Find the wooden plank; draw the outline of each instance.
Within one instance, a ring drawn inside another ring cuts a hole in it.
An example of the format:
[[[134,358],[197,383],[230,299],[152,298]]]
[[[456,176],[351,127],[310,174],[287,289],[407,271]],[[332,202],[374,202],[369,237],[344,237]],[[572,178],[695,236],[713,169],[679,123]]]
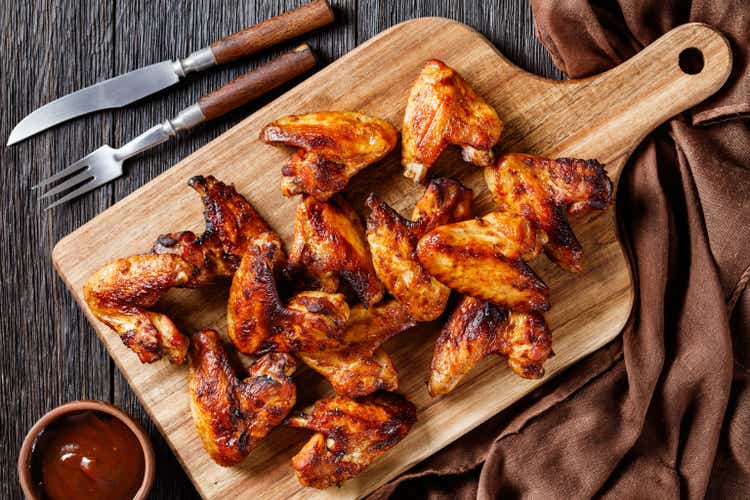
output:
[[[143,250],[160,232],[201,227],[201,207],[184,182],[196,173],[209,173],[236,184],[288,243],[297,200],[284,199],[278,194],[279,169],[289,151],[264,145],[256,139],[262,125],[282,115],[325,109],[356,109],[400,123],[409,86],[425,58],[438,57],[461,72],[499,111],[507,126],[499,149],[594,158],[607,163],[611,175],[617,179],[626,157],[643,135],[668,118],[705,98],[723,85],[731,67],[731,54],[724,38],[704,25],[687,25],[673,31],[618,68],[600,76],[576,82],[554,82],[529,75],[507,61],[482,36],[459,23],[431,17],[400,25],[377,37],[284,95],[60,242],[52,255],[57,267],[79,303],[83,283],[90,273],[108,261]],[[359,496],[452,441],[547,380],[520,380],[501,363],[487,359],[448,398],[429,399],[424,387],[436,325],[427,325],[396,338],[387,348],[401,374],[400,390],[419,407],[420,421],[395,451],[386,454],[361,476],[336,489],[320,492],[302,489],[289,471],[288,461],[307,436],[302,432],[280,429],[271,434],[240,467],[220,469],[206,455],[192,426],[188,406],[185,368],[161,363],[143,366],[109,329],[94,321],[95,328],[145,406],[182,461],[201,493],[207,497]],[[632,302],[632,285],[629,270],[617,240],[614,209],[577,220],[574,225],[587,253],[587,272],[570,275],[540,258],[532,265],[551,287],[553,307],[546,317],[554,333],[556,356],[546,365],[550,376],[612,339],[626,321]],[[353,180],[346,192],[358,207],[369,190],[376,190],[397,209],[406,212],[423,190],[401,176],[397,154]],[[202,326],[224,330],[225,294],[204,290],[177,290],[167,296],[164,306],[188,331]],[[453,150],[440,159],[433,173],[457,178],[475,190],[478,213],[492,208],[480,170],[462,164]],[[677,65],[678,52],[692,46],[703,50],[706,67],[699,75],[684,75]],[[302,403],[330,391],[325,383],[304,373],[299,381]]]
[[[111,6],[107,1],[85,5],[71,0],[31,0],[4,4],[0,12],[1,45],[3,56],[0,132],[3,146],[0,150],[0,182],[4,188],[0,203],[0,229],[3,235],[3,248],[0,252],[0,270],[4,292],[0,296],[0,331],[2,335],[0,354],[0,392],[5,400],[0,407],[2,461],[0,469],[0,498],[15,498],[20,496],[15,464],[20,445],[27,431],[39,417],[62,402],[84,398],[109,400],[112,367],[103,346],[93,338],[90,327],[60,280],[55,277],[49,257],[54,242],[109,206],[110,189],[102,189],[78,203],[54,212],[43,212],[30,186],[111,138],[112,122],[110,113],[93,116],[43,132],[33,139],[9,148],[4,147],[11,130],[25,115],[49,101],[73,91],[79,87],[113,75],[111,41],[113,30]]]

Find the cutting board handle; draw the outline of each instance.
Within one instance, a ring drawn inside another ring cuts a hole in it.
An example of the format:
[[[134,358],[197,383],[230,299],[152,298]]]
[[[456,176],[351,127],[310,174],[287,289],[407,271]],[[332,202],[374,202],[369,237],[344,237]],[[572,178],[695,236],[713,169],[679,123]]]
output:
[[[559,143],[559,138],[549,137],[550,145],[542,144],[546,139],[542,138],[530,148],[566,155],[585,157],[591,150],[601,150],[601,144],[605,144],[612,157],[600,159],[606,162],[630,152],[652,130],[673,116],[692,107],[718,91],[728,78],[732,67],[732,55],[729,43],[720,32],[703,23],[688,23],[672,29],[633,57],[609,71],[589,78],[571,81],[561,87],[564,102],[556,119],[563,121],[559,129],[567,131],[565,140]],[[548,117],[552,110],[548,109],[546,113]]]

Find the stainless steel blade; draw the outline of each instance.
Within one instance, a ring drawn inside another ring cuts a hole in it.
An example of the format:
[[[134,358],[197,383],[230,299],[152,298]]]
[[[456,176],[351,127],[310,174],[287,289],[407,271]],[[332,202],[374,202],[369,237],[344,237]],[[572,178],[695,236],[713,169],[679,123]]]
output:
[[[180,79],[180,74],[184,74],[179,62],[167,60],[106,80],[64,96],[37,109],[27,116],[14,128],[9,137],[7,145],[11,145],[27,138],[41,131],[72,118],[100,110],[121,107],[175,84]]]

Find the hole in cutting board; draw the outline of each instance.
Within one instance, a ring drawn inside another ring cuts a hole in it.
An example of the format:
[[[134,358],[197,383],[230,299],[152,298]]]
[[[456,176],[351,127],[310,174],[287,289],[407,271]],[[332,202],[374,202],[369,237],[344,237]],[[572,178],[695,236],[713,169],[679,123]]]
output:
[[[704,58],[702,52],[696,48],[692,47],[683,50],[679,55],[679,66],[684,73],[692,75],[698,74],[704,69]]]

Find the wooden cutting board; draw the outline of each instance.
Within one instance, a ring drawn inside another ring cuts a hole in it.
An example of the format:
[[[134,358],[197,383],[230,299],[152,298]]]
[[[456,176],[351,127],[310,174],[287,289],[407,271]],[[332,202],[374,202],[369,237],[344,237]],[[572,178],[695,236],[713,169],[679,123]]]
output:
[[[52,253],[55,266],[143,404],[204,498],[361,497],[482,423],[571,364],[612,340],[626,324],[634,300],[633,279],[616,231],[615,208],[574,220],[573,226],[586,251],[586,271],[577,275],[567,274],[541,257],[530,264],[551,287],[552,310],[545,316],[553,332],[555,356],[546,364],[547,376],[537,381],[519,379],[497,356],[486,359],[446,398],[430,398],[425,389],[433,342],[441,323],[421,324],[385,345],[400,373],[400,391],[417,405],[419,420],[405,440],[374,463],[365,473],[340,487],[321,491],[300,487],[290,466],[290,459],[310,436],[308,432],[278,427],[239,467],[219,468],[204,451],[190,416],[186,367],[175,367],[165,361],[143,366],[113,332],[92,317],[82,298],[82,285],[94,270],[115,259],[148,250],[159,234],[183,229],[202,230],[202,205],[185,181],[195,174],[211,174],[235,185],[289,244],[297,201],[280,196],[280,170],[291,151],[262,144],[257,137],[263,125],[284,115],[324,110],[355,110],[381,117],[400,127],[409,88],[426,58],[438,58],[454,68],[495,107],[506,125],[499,150],[599,159],[616,182],[629,153],[649,131],[670,117],[698,103],[721,88],[731,70],[731,51],[724,37],[704,24],[688,24],[675,28],[627,62],[602,75],[575,81],[554,82],[526,73],[509,62],[479,32],[442,17],[411,20],[385,31],[318,73],[60,241]],[[406,215],[424,189],[403,177],[396,152],[385,161],[358,174],[345,193],[364,216],[362,200],[372,190]],[[208,327],[225,332],[226,289],[171,290],[160,306],[187,332]],[[476,214],[493,209],[480,169],[464,164],[454,148],[443,154],[431,173],[453,177],[474,189]],[[309,370],[303,370],[297,377],[301,406],[331,392],[327,383]],[[699,49],[705,65],[698,74],[683,73],[678,62],[682,51],[689,48]]]

